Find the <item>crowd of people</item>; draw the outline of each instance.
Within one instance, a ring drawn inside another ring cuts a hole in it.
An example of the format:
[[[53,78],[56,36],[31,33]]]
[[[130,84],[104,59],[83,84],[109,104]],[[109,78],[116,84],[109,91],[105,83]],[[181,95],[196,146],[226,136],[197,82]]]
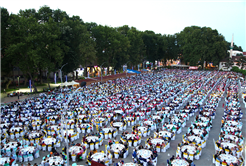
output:
[[[182,141],[178,146],[178,153],[169,160],[168,164],[173,165],[180,162],[190,165],[194,164],[194,159],[198,160],[209,136],[209,132],[212,126],[212,120],[216,114],[216,108],[223,94],[220,92],[235,90],[235,87],[228,89],[223,89],[224,85],[228,85],[226,73],[218,72],[179,70],[165,70],[158,73],[148,73],[109,81],[103,84],[93,84],[88,87],[75,89],[71,87],[64,88],[53,91],[48,94],[41,94],[37,97],[14,102],[10,104],[1,106],[1,124],[0,128],[2,132],[1,139],[1,150],[2,154],[1,158],[4,163],[14,159],[14,162],[35,162],[35,159],[40,157],[39,151],[48,151],[51,153],[43,158],[41,165],[65,165],[69,159],[75,162],[85,161],[89,164],[93,161],[107,165],[114,164],[112,158],[126,158],[129,152],[129,148],[134,148],[132,155],[133,159],[132,164],[149,165],[156,165],[158,156],[169,148],[176,135],[181,133],[183,129],[186,125],[186,121],[197,113],[187,133],[183,135]],[[241,110],[233,110],[226,109],[223,119],[221,137],[225,139],[224,135],[228,134],[237,136],[239,140],[235,143],[239,146],[230,150],[238,152],[243,139],[241,132],[240,125],[233,130],[229,130],[228,127],[232,127],[232,123],[226,123],[233,115],[235,121],[239,123],[242,116]],[[107,149],[99,151],[105,139],[109,139]],[[27,149],[27,153],[19,153],[20,149]],[[216,143],[221,147],[221,140]],[[66,151],[71,149],[69,156]],[[119,139],[116,138],[119,133],[121,135]],[[69,147],[64,146],[68,141]],[[147,141],[141,141],[145,137]],[[239,155],[237,161],[241,161]],[[17,145],[13,144],[10,142],[16,142]],[[225,108],[229,108],[227,103]],[[118,165],[123,165],[121,161]],[[229,95],[226,100],[229,101]]]

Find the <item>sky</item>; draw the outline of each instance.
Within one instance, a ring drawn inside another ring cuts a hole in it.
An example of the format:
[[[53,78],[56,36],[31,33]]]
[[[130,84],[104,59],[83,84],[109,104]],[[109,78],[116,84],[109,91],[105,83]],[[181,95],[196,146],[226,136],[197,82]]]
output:
[[[112,27],[117,27],[125,25],[132,26],[141,31],[150,30],[162,34],[173,34],[181,32],[186,26],[192,26],[209,27],[213,29],[217,29],[219,33],[223,35],[226,41],[231,42],[232,38],[232,34],[234,34],[234,42],[237,46],[241,46],[245,52],[246,50],[246,4],[245,0],[233,0],[229,1],[223,0],[202,0],[190,1],[184,0],[182,1],[174,0],[107,0],[44,0],[40,1],[32,0],[5,0],[0,3],[0,6],[6,8],[10,13],[17,14],[20,10],[31,9],[35,9],[38,11],[40,7],[46,5],[55,10],[60,9],[66,12],[69,16],[78,15],[85,22],[94,22],[98,24],[111,26]]]

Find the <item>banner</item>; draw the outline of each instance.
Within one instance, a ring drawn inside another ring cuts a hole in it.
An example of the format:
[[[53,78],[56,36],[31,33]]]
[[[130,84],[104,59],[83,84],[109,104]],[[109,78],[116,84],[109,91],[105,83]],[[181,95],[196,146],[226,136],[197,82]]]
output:
[[[54,81],[56,85],[56,72],[54,75]]]
[[[88,73],[88,79],[89,77],[89,71]]]
[[[199,68],[196,66],[189,66],[189,69],[197,70]]]
[[[66,76],[66,83],[67,81],[67,74]]]
[[[116,76],[116,70],[115,68],[114,73]]]
[[[29,82],[30,92],[32,92],[32,88],[31,81],[30,79]]]
[[[107,74],[107,68],[105,68],[105,77]]]

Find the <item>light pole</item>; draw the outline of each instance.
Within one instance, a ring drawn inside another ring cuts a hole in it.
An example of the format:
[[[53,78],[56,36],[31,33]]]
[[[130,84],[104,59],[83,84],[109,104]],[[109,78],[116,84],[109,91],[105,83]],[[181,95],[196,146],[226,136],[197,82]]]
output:
[[[100,66],[101,72],[101,84],[102,82],[102,65],[107,62],[103,62]]]
[[[19,82],[20,76],[16,77],[18,78],[18,87],[20,90],[19,86]]]
[[[125,64],[126,66],[126,79],[127,77],[127,63],[131,61],[129,61]]]
[[[63,65],[59,70],[60,70],[61,82],[62,84],[62,69],[65,65],[69,64],[67,63]]]

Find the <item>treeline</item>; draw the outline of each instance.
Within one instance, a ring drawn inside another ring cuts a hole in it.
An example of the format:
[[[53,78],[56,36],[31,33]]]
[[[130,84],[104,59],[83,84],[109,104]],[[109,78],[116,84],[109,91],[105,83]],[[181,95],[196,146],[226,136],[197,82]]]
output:
[[[42,6],[38,11],[34,9],[20,10],[18,14],[9,14],[7,9],[1,7],[1,23],[2,45],[1,52],[2,68],[2,72],[8,76],[11,75],[14,66],[19,68],[23,72],[25,77],[32,80],[34,86],[34,80],[38,77],[42,80],[42,72],[50,73],[58,70],[62,65],[68,63],[62,70],[64,74],[74,71],[78,68],[85,67],[96,63],[99,67],[103,62],[105,67],[111,66],[117,70],[121,69],[123,65],[129,61],[128,65],[132,66],[136,69],[137,65],[145,61],[155,62],[156,60],[165,62],[169,59],[175,59],[180,58],[183,63],[188,63],[191,65],[202,65],[204,61],[213,63],[217,65],[219,61],[227,56],[228,42],[225,41],[224,37],[215,30],[208,27],[199,27],[195,26],[187,27],[181,32],[173,35],[167,35],[157,34],[152,31],[140,31],[135,28],[125,25],[121,27],[112,27],[99,25],[93,22],[85,22],[78,16],[69,16],[66,12],[59,9],[53,10],[46,6]]]

